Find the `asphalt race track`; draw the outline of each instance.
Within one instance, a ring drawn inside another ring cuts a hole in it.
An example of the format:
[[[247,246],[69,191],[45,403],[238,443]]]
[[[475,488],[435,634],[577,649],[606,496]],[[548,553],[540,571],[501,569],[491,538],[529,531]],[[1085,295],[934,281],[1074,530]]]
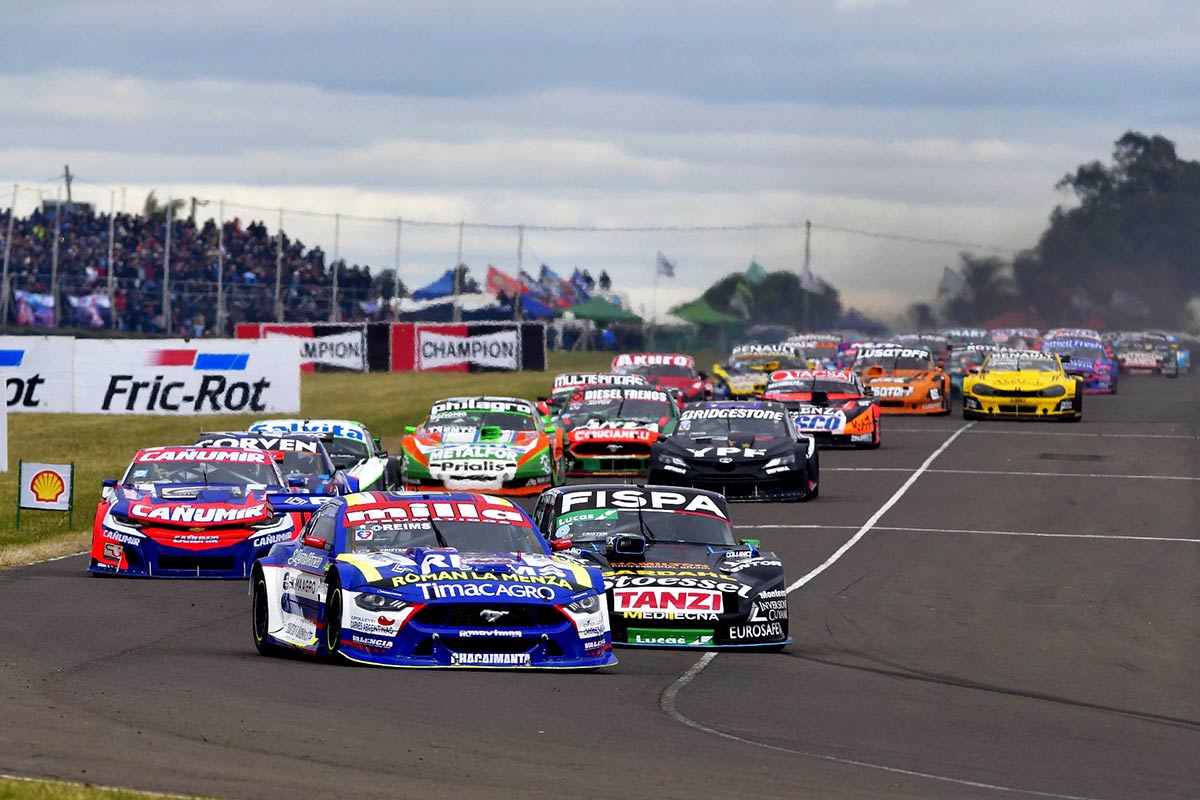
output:
[[[632,797],[1195,798],[1200,792],[1200,377],[1123,379],[1120,396],[1087,398],[1082,424],[964,423],[960,417],[885,419],[883,449],[873,453],[823,453],[822,496],[811,504],[736,505],[738,528],[780,554],[796,587],[790,596],[792,644],[783,655],[622,650],[620,666],[599,674],[387,670],[259,657],[252,646],[246,587],[243,583],[97,579],[85,575],[82,555],[0,574],[3,644],[0,654],[0,772],[233,798],[384,797]]]

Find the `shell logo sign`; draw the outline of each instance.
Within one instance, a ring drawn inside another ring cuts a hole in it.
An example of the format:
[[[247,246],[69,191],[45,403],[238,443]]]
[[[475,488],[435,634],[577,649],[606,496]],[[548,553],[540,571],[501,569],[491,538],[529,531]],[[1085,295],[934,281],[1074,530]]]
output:
[[[30,484],[31,490],[36,500],[45,503],[55,503],[66,489],[65,481],[55,471],[43,470],[33,477]]]
[[[67,511],[71,511],[73,464],[53,464],[29,462],[22,461],[20,467],[20,500],[19,505],[21,509]]]

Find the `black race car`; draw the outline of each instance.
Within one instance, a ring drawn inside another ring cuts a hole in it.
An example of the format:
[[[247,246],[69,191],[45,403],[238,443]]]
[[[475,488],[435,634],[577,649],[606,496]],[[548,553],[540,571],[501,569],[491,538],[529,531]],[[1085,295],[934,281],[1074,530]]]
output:
[[[814,437],[798,432],[788,411],[782,403],[767,401],[712,401],[692,404],[683,411],[674,433],[651,447],[648,480],[654,484],[686,486],[718,492],[730,500],[767,501],[813,499],[819,494],[819,457]]]
[[[533,517],[554,551],[588,565],[600,565],[605,577],[613,643],[624,645],[780,649],[789,642],[786,582],[781,561],[772,553],[761,551],[756,540],[736,540],[724,498],[714,493],[677,487],[592,484],[551,488],[540,497]]]

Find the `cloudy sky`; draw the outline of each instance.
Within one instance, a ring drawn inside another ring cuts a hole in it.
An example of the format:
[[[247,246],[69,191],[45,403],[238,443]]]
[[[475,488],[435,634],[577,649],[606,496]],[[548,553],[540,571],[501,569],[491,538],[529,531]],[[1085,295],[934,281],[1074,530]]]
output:
[[[1019,248],[1033,244],[1054,204],[1067,201],[1052,185],[1077,163],[1109,156],[1112,141],[1129,128],[1172,137],[1185,157],[1200,157],[1200,3],[1061,0],[795,0],[788,2],[443,2],[266,3],[253,0],[76,0],[72,2],[0,0],[6,20],[0,35],[0,181],[55,192],[51,177],[69,162],[79,195],[107,207],[110,187],[125,187],[126,207],[139,208],[148,189],[179,196],[226,200],[227,214],[276,220],[282,205],[286,230],[333,250],[335,212],[341,212],[339,253],[384,268],[396,264],[396,219],[559,226],[711,226],[814,221],[813,269],[858,306],[880,312],[931,295],[957,247],[900,243],[828,230],[840,227]],[[804,246],[800,232],[784,230],[699,233],[529,231],[522,252],[525,266],[604,268],[649,313],[656,249],[678,261],[678,277],[661,285],[659,308],[694,296],[713,280],[756,259],[769,269],[799,269]],[[425,284],[455,260],[457,228],[403,225],[400,274],[411,287]],[[462,257],[481,274],[488,262],[513,271],[519,258],[515,231],[466,229]],[[38,201],[35,191],[20,191],[18,208]]]

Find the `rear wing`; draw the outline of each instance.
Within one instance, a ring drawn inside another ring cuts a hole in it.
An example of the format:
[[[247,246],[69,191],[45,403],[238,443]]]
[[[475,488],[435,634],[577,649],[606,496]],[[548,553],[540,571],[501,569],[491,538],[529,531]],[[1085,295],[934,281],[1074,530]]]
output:
[[[301,494],[293,493],[267,493],[267,500],[276,511],[287,512],[310,513],[318,510],[329,501],[335,499],[339,495]]]

